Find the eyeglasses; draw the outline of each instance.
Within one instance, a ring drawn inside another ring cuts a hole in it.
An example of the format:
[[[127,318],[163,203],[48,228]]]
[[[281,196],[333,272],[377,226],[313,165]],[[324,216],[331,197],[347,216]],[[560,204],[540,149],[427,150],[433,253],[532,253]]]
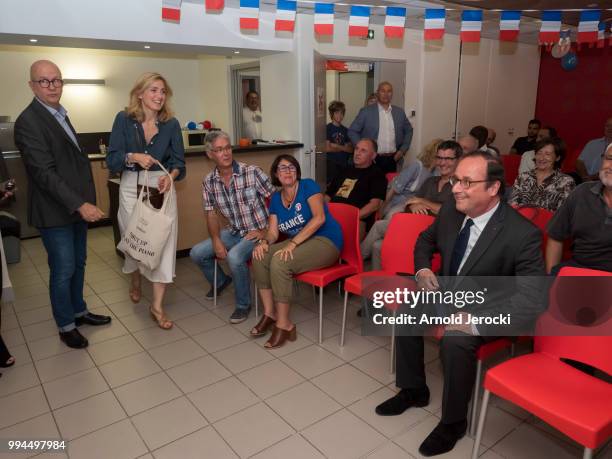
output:
[[[48,88],[51,86],[58,88],[62,87],[64,83],[63,79],[55,79],[51,80],[45,79],[40,79],[32,82],[37,83],[43,88]]]
[[[449,182],[452,187],[456,184],[460,184],[463,189],[469,189],[472,184],[489,182],[489,180],[471,180],[466,178],[464,179],[460,179],[457,177],[453,176],[449,178]]]
[[[456,157],[452,157],[436,156],[435,158],[440,161],[453,161],[457,158]]]
[[[210,152],[217,154],[220,153],[227,152],[231,152],[232,148],[231,145],[229,145],[222,147],[218,147],[210,150]]]
[[[280,172],[296,172],[297,170],[297,168],[293,165],[281,165],[277,167],[277,171]]]

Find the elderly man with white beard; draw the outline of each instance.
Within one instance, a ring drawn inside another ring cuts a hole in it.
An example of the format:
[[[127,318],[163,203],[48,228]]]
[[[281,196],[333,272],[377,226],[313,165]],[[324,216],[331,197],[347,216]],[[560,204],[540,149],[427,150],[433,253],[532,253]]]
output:
[[[549,236],[546,251],[546,270],[554,275],[564,266],[575,266],[612,272],[612,143],[607,147],[602,159],[599,175],[599,180],[583,183],[574,190],[555,214],[549,224],[548,231]],[[562,263],[563,241],[571,238],[573,242],[571,259]]]

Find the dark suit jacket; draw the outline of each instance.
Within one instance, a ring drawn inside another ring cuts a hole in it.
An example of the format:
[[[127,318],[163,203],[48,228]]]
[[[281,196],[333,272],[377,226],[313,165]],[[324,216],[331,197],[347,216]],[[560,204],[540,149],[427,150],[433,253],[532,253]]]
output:
[[[376,141],[378,137],[379,127],[379,119],[378,104],[373,104],[361,109],[357,116],[349,128],[348,133],[350,139],[354,146],[361,138],[370,138]],[[413,133],[413,129],[403,110],[396,106],[392,106],[392,116],[394,124],[396,149],[404,152],[409,149]]]
[[[504,202],[500,202],[499,206],[485,227],[459,273],[460,276],[522,276],[516,278],[518,286],[516,294],[510,297],[496,297],[496,292],[488,292],[487,299],[504,301],[503,311],[512,313],[513,328],[532,324],[533,320],[544,308],[541,299],[541,286],[534,282],[535,276],[545,276],[545,270],[541,251],[542,237],[541,231],[529,221]],[[450,266],[454,245],[466,215],[456,210],[454,199],[444,202],[437,217],[431,226],[421,233],[417,240],[414,251],[415,269],[431,268],[431,260],[434,253],[440,252],[442,261],[441,276],[449,276]],[[481,334],[487,334],[485,325],[478,325]]]
[[[28,223],[38,228],[61,226],[80,221],[81,217],[77,210],[85,202],[95,204],[96,200],[94,183],[89,158],[73,142],[56,119],[41,103],[34,99],[28,107],[20,114],[15,124],[15,143],[21,152],[29,182],[28,193]]]

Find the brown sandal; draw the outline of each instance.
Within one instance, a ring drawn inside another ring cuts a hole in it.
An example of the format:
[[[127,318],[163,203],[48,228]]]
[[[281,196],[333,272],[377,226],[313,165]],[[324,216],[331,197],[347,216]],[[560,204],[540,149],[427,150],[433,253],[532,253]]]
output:
[[[173,326],[173,322],[168,319],[164,313],[161,313],[159,316],[150,306],[149,311],[151,316],[154,321],[157,322],[158,326],[162,329],[167,330],[171,329]]]
[[[296,341],[297,337],[296,326],[294,325],[291,330],[287,330],[279,328],[274,326],[270,339],[265,343],[264,347],[270,349],[274,348],[278,348],[284,345],[287,340],[292,341]]]
[[[250,332],[251,337],[259,337],[265,335],[267,332],[269,327],[274,325],[276,322],[276,320],[264,314],[259,321],[253,328]]]

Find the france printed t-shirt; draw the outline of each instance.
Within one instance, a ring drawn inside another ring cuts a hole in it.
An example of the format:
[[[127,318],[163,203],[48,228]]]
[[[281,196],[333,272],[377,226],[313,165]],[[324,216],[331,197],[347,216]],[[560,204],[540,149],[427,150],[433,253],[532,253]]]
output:
[[[269,209],[270,213],[277,216],[279,231],[291,237],[296,236],[313,217],[308,201],[311,196],[321,192],[319,186],[311,179],[300,179],[295,199],[288,209],[283,205],[280,192],[275,192],[272,196]],[[341,227],[337,221],[333,219],[326,204],[324,202],[325,221],[323,225],[319,228],[313,236],[323,236],[330,240],[341,252],[343,243]]]

